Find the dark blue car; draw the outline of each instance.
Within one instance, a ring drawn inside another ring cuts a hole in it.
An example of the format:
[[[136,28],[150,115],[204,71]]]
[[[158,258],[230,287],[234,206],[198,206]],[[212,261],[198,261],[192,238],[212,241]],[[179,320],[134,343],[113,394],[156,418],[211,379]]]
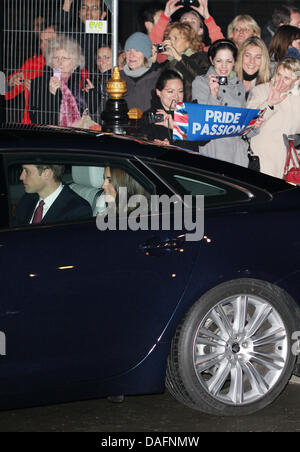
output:
[[[282,392],[293,373],[299,376],[300,302],[299,251],[300,189],[274,178],[183,150],[146,144],[130,138],[52,128],[11,126],[0,131],[0,185],[1,220],[0,243],[1,277],[0,326],[0,407],[4,408],[87,398],[163,392],[165,387],[183,404],[210,414],[235,415],[251,413],[268,405]],[[19,206],[24,195],[24,186],[20,178],[23,165],[65,165],[64,183],[89,203],[90,216],[37,223],[16,221]],[[116,212],[117,228],[99,228],[99,219],[103,220],[108,204],[102,193],[103,176],[106,167],[119,169],[142,187],[151,204],[135,218],[136,230],[128,227],[133,211]],[[187,211],[201,232],[201,239],[193,240],[190,224],[173,220],[178,216],[177,201],[183,205],[182,216]],[[161,206],[158,199],[164,195],[175,202]],[[204,212],[197,200],[204,198]],[[181,203],[184,198],[190,202],[189,207]],[[147,222],[154,227],[141,228]],[[204,231],[200,226],[204,214]]]

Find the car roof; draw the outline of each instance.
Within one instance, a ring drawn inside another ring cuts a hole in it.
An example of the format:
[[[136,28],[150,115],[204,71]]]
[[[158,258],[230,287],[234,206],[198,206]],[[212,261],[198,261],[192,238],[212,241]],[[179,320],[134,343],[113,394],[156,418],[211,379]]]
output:
[[[40,152],[52,150],[58,150],[69,152],[89,150],[94,153],[101,152],[109,153],[116,155],[132,156],[163,161],[195,169],[200,169],[205,172],[253,185],[272,193],[293,189],[293,185],[287,183],[283,180],[276,178],[232,164],[212,158],[202,156],[195,152],[175,146],[164,146],[145,141],[141,137],[125,136],[86,130],[53,126],[48,126],[13,124],[0,124],[0,150],[36,150]]]

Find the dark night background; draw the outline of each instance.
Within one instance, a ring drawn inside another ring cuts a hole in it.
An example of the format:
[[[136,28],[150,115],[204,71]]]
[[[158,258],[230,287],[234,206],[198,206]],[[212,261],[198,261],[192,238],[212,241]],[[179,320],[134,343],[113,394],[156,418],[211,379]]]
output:
[[[23,30],[23,33],[19,33],[20,38],[16,40],[17,44],[9,39],[5,39],[4,28],[5,19],[4,14],[0,14],[0,70],[4,69],[4,59],[12,58],[18,68],[32,53],[32,46],[26,45],[26,40],[32,43],[32,34],[30,32],[34,17],[37,15],[36,11],[42,11],[45,6],[55,15],[60,9],[60,5],[63,0],[0,0],[0,11],[4,11],[7,16],[6,21],[10,30]],[[249,14],[256,20],[261,27],[268,21],[275,6],[282,3],[291,3],[300,9],[300,1],[260,0],[209,0],[209,10],[216,22],[222,29],[224,35],[226,36],[227,26],[236,15],[243,14]],[[119,0],[119,40],[122,46],[126,40],[134,31],[141,30],[138,23],[138,13],[142,6],[146,4],[150,0]],[[2,112],[3,108],[3,96],[0,96],[0,121],[3,120]],[[26,49],[31,54],[26,56]],[[75,3],[81,0],[74,0]]]
[[[291,3],[300,9],[300,1],[256,0],[209,0],[208,4],[210,13],[214,18],[217,24],[221,27],[224,34],[226,34],[227,26],[236,15],[243,14],[249,14],[256,20],[261,27],[269,20],[271,13],[275,6],[284,3]],[[147,3],[148,0],[119,0],[120,11],[119,30],[121,43],[123,44],[127,37],[136,30],[138,12],[142,5]]]

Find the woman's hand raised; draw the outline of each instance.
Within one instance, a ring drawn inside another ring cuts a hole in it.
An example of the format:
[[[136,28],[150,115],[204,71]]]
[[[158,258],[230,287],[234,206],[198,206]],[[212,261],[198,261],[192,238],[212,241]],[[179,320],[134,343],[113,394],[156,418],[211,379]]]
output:
[[[166,54],[171,56],[177,60],[177,61],[181,61],[182,57],[180,53],[177,52],[177,51],[172,44],[171,40],[170,39],[166,39],[163,43],[166,49],[166,51],[162,53],[165,54]]]
[[[278,81],[273,83],[271,81],[270,86],[269,95],[267,100],[267,104],[271,107],[280,103],[287,98],[287,93],[283,94],[285,92],[286,88],[286,87],[285,83],[281,80]]]
[[[61,86],[61,81],[57,78],[53,76],[50,78],[49,85],[49,90],[51,94],[55,95],[57,91]]]

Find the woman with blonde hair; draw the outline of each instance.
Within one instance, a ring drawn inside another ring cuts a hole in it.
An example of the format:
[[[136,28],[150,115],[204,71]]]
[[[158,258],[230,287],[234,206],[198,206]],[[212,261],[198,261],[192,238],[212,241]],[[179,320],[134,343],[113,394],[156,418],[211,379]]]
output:
[[[209,66],[209,62],[206,54],[203,50],[202,39],[188,23],[175,22],[168,25],[165,31],[164,39],[165,53],[167,55],[169,63],[167,65],[166,69],[174,70],[179,73],[185,82],[185,98],[187,102],[192,102],[191,87],[192,83],[196,76],[205,74]]]
[[[228,25],[227,34],[228,39],[232,40],[236,45],[239,48],[242,43],[249,37],[254,36],[261,37],[261,29],[257,23],[254,18],[249,15],[239,15],[234,18],[232,22]]]
[[[244,41],[239,48],[237,60],[235,66],[235,71],[239,79],[243,81],[246,93],[246,99],[247,99],[251,89],[255,86],[260,84],[269,82],[270,78],[270,60],[268,50],[264,42],[260,37],[252,36]]]
[[[274,77],[270,82],[254,87],[250,94],[247,106],[249,108],[254,108],[265,109],[264,120],[258,134],[251,139],[251,147],[255,155],[259,155],[261,172],[268,174],[275,177],[282,178],[283,176],[286,157],[286,150],[283,139],[283,134],[290,135],[300,133],[300,68],[300,61],[292,58],[286,58],[279,62],[275,70]]]

